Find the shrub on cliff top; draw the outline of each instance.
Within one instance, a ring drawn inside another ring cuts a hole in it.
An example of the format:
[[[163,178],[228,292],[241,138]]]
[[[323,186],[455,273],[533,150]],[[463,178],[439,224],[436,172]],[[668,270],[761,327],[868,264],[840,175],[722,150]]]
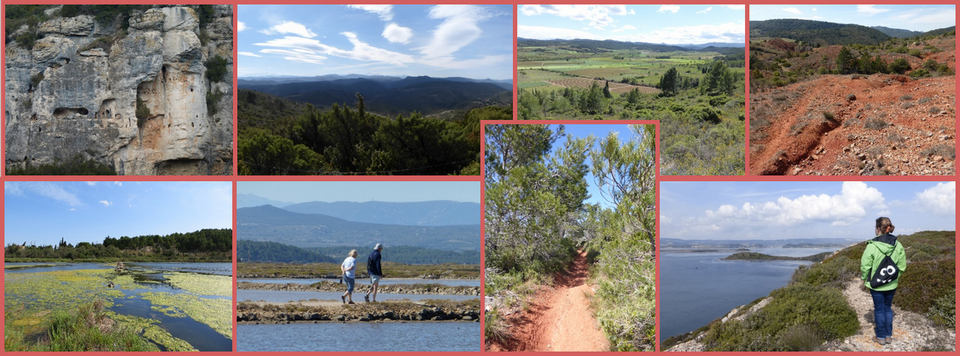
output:
[[[227,60],[219,55],[217,55],[205,62],[205,65],[207,69],[206,74],[205,73],[206,78],[212,82],[218,82],[223,80],[227,72]]]

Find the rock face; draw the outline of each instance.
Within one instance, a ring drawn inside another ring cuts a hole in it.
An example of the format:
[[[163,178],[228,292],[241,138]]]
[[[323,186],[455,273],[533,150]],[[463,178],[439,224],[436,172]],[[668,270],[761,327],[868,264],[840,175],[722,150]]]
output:
[[[203,27],[195,10],[188,7],[165,7],[131,12],[128,17],[119,17],[111,24],[101,24],[89,15],[51,19],[36,26],[39,39],[31,48],[23,48],[13,41],[7,44],[5,93],[6,165],[7,169],[65,161],[79,154],[112,167],[121,175],[203,175],[232,173],[233,143],[232,95],[233,59],[232,6],[215,4],[212,18]],[[212,82],[206,78],[206,62],[218,55],[227,60],[226,73],[220,81]],[[150,111],[138,121],[137,113],[138,100]]]

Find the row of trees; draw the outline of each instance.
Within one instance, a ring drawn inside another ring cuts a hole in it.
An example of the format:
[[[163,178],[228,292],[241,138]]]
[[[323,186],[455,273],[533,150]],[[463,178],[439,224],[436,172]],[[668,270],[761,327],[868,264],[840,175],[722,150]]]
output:
[[[702,80],[695,78],[681,76],[675,67],[669,69],[661,78],[657,86],[662,92],[662,96],[672,96],[683,90],[694,88],[700,88],[701,94],[714,95],[721,94],[734,95],[738,85],[737,77],[730,69],[726,62],[721,60],[716,60],[707,68],[702,69],[704,76]]]
[[[370,247],[348,246],[303,248],[274,242],[245,240],[237,240],[237,253],[238,261],[245,262],[307,263],[341,263],[350,250],[356,249],[360,254],[359,260],[363,261]],[[478,250],[466,251],[457,251],[441,250],[410,246],[390,246],[386,260],[404,264],[445,264],[449,263],[462,264],[480,264],[480,254]]]
[[[630,126],[635,137],[623,140],[613,133],[603,139],[566,137],[562,147],[553,147],[557,140],[564,136],[564,126],[560,125],[555,131],[544,125],[492,125],[487,128],[485,199],[485,241],[487,293],[493,295],[531,281],[549,279],[551,274],[567,267],[578,249],[586,249],[595,262],[591,268],[597,284],[597,319],[617,350],[652,350],[655,337],[655,282],[654,278],[655,246],[655,179],[654,130],[652,125]],[[604,198],[610,203],[606,206],[585,203],[588,196],[587,172],[594,176]],[[495,310],[487,314],[487,337],[495,337],[498,314]]]
[[[412,175],[479,174],[480,120],[503,120],[512,118],[512,108],[490,106],[469,111],[462,118],[447,120],[426,118],[417,113],[392,119],[365,112],[364,99],[358,92],[355,110],[335,104],[329,111],[321,111],[309,105],[293,120],[279,120],[280,125],[268,128],[252,128],[241,131],[238,144],[239,168],[241,174],[271,175],[282,174],[408,174]],[[253,97],[270,100],[265,93]]]
[[[147,260],[159,260],[172,259],[179,260],[195,258],[229,261],[231,259],[233,234],[232,229],[206,229],[193,232],[164,235],[148,235],[132,237],[123,236],[119,238],[106,237],[101,244],[82,242],[75,245],[68,243],[63,239],[56,245],[39,246],[13,243],[5,246],[5,259],[94,260],[110,259]]]

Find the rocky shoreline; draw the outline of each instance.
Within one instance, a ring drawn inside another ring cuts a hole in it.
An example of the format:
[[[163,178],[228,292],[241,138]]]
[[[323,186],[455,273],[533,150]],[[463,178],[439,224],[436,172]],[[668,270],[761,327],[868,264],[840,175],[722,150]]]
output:
[[[309,306],[299,303],[270,304],[250,303],[237,303],[237,324],[280,324],[303,323],[340,322],[425,322],[456,321],[479,322],[479,299],[470,301],[424,304],[417,304],[409,301],[395,302],[365,303],[350,305],[328,306]]]
[[[481,292],[480,286],[448,286],[437,284],[395,284],[385,285],[381,284],[378,289],[378,293],[401,294],[424,294],[480,296]],[[237,287],[238,290],[259,290],[282,291],[302,291],[325,292],[343,292],[346,288],[345,284],[331,281],[321,281],[310,285],[305,284],[291,283],[282,284],[276,283],[266,283],[238,282]],[[356,288],[361,289],[366,288],[359,284]]]

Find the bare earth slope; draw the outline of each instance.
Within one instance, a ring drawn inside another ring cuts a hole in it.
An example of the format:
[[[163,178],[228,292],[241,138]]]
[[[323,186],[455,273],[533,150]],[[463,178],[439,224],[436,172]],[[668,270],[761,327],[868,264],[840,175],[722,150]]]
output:
[[[565,273],[557,276],[555,287],[544,287],[531,301],[527,312],[518,314],[509,321],[513,326],[511,332],[513,339],[511,345],[490,345],[489,351],[547,351],[608,351],[610,346],[592,313],[589,299],[593,294],[593,287],[585,283],[587,278],[588,266],[585,252],[578,255],[570,269]]]
[[[953,175],[955,171],[955,75],[914,80],[905,76],[876,74],[870,76],[856,75],[825,75],[751,96],[750,174],[825,175]]]

